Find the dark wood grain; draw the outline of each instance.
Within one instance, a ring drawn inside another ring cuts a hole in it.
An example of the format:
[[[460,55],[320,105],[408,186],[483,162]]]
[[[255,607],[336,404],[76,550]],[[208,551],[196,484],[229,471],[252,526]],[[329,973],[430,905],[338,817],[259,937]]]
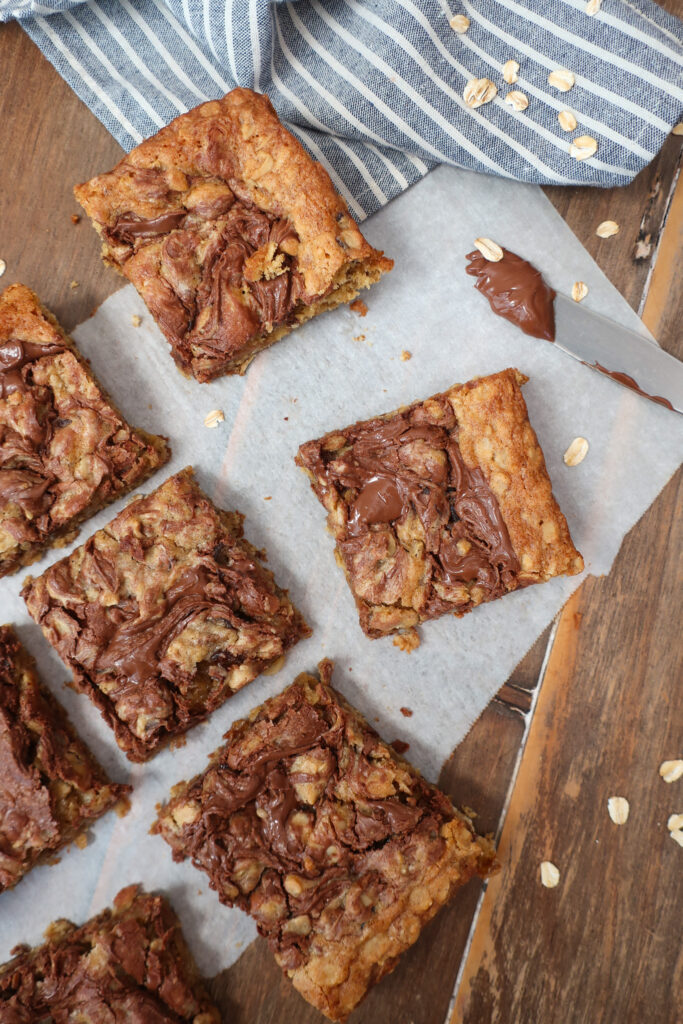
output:
[[[668,1024],[673,1005],[672,868],[681,852],[661,829],[675,794],[655,774],[661,758],[675,756],[675,654],[679,637],[672,556],[681,535],[672,533],[680,496],[680,482],[670,484],[628,539],[608,580],[590,581],[563,616],[530,730],[530,709],[549,640],[546,631],[444,767],[439,783],[456,801],[478,809],[481,830],[496,831],[506,799],[511,799],[501,849],[506,869],[489,888],[476,922],[455,1021],[538,1024],[638,1020]],[[16,26],[0,27],[0,146],[0,255],[9,265],[1,286],[21,280],[35,288],[68,328],[83,319],[123,282],[99,261],[97,238],[85,220],[73,226],[72,184],[112,165],[122,155],[119,147]],[[647,284],[654,295],[647,322],[664,345],[682,354],[683,276],[674,270],[683,253],[683,187],[670,199],[680,168],[681,139],[670,139],[658,159],[625,190],[547,189],[550,199],[632,306],[640,309]],[[356,1024],[442,1024],[482,890],[473,881],[427,929],[417,944],[350,1020]],[[234,966],[212,982],[226,1019],[235,1024],[312,1024],[323,1020],[284,981],[264,943],[257,939]],[[616,834],[603,806],[610,789],[632,801],[632,821]],[[537,886],[537,861],[552,853],[564,872],[562,885],[552,893]],[[593,230],[605,218],[621,224],[618,236],[600,241]],[[619,1015],[609,1017],[609,995],[617,984]],[[524,736],[529,735],[516,782],[513,775]],[[649,1002],[660,1016],[639,1011]]]
[[[3,73],[0,94],[0,253],[8,268],[0,283],[3,288],[20,281],[35,290],[68,331],[88,317],[101,302],[125,283],[121,277],[103,265],[99,257],[100,242],[84,215],[77,225],[70,218],[82,213],[72,194],[73,186],[114,165],[124,151],[66,84],[16,23],[0,26],[0,67]]]
[[[681,783],[666,785],[657,774],[661,761],[681,756],[683,732],[681,622],[683,618],[680,553],[683,545],[683,484],[679,474],[626,539],[613,571],[607,579],[588,579],[564,613],[545,676],[500,844],[504,872],[490,883],[478,921],[452,1023],[561,1021],[565,1024],[612,1024],[618,1022],[672,1024],[683,1019],[680,895],[681,851],[668,835],[665,821],[681,804]],[[616,795],[630,800],[630,817],[624,826],[615,826],[607,814],[607,799]],[[539,864],[548,858],[562,873],[558,887],[549,891],[540,884]],[[673,638],[670,623],[679,623]]]

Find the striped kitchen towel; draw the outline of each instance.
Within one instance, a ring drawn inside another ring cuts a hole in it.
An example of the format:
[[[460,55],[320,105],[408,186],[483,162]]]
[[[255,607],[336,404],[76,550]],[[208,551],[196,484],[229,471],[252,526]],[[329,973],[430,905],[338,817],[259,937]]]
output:
[[[87,0],[0,0],[0,21],[16,17],[58,71],[125,148],[129,148],[190,107],[241,84],[268,93],[282,119],[315,157],[324,162],[358,219],[372,213],[440,162],[540,184],[626,185],[655,156],[672,127],[683,118],[683,23],[649,0],[345,0]],[[572,74],[550,78],[549,74],[562,68]],[[493,86],[469,84],[484,79]]]

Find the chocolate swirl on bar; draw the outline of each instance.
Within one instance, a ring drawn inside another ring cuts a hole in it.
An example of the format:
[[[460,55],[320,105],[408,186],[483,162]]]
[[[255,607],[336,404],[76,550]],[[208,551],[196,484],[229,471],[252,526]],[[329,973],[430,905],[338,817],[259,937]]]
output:
[[[174,347],[181,351],[203,352],[209,356],[239,348],[262,331],[291,322],[295,308],[306,298],[296,259],[298,236],[288,221],[276,217],[235,196],[224,183],[190,181],[183,197],[186,206],[146,220],[132,211],[120,215],[113,225],[103,228],[104,237],[116,247],[117,259],[124,264],[128,259],[146,260],[145,247],[156,245],[154,264],[160,268],[161,280],[152,283],[144,298]],[[150,181],[143,182],[143,194],[149,199]],[[171,202],[170,193],[157,197],[157,201]]]
[[[373,420],[348,429],[345,445],[339,450],[325,451],[324,445],[317,456],[320,475],[332,482],[348,503],[347,538],[339,543],[345,558],[351,558],[363,548],[365,536],[372,530],[391,528],[401,535],[414,515],[419,519],[426,549],[431,554],[432,582],[455,586],[464,583],[475,583],[486,591],[486,599],[496,598],[509,590],[520,567],[496,498],[480,468],[467,466],[455,438],[455,416],[446,399],[434,399],[439,402],[439,425],[421,421],[411,409],[385,420]]]

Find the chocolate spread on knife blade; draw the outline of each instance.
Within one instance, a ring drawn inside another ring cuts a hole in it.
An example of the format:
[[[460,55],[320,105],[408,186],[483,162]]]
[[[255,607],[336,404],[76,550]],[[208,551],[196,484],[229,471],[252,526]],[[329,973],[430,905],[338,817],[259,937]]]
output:
[[[603,374],[618,382],[642,396],[673,411],[674,407],[669,400],[661,396],[652,395],[642,390],[635,379],[624,372],[608,370],[597,362],[593,364],[584,364],[594,368]]]
[[[477,584],[484,589],[489,600],[510,590],[520,567],[496,498],[479,467],[467,467],[455,438],[455,415],[446,398],[432,400],[441,403],[440,426],[421,421],[424,414],[419,406],[396,414],[389,420],[379,419],[348,428],[345,448],[335,451],[319,450],[317,471],[342,493],[356,495],[348,498],[347,538],[338,545],[345,558],[351,558],[363,548],[365,536],[373,529],[386,529],[389,524],[406,523],[414,514],[421,522],[426,550],[431,554],[432,584],[452,586],[468,582]]]
[[[503,259],[497,262],[488,261],[477,249],[467,255],[468,265],[465,272],[477,278],[475,287],[485,295],[495,313],[521,328],[526,334],[550,341],[555,341],[555,327],[554,302],[556,293],[545,281],[540,272],[527,261],[505,249]]]

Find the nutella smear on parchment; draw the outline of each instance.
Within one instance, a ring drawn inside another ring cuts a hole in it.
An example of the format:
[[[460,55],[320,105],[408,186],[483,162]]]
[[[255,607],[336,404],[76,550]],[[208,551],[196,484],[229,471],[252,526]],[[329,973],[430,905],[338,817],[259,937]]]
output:
[[[503,248],[503,258],[497,261],[488,260],[480,251],[475,250],[467,255],[468,265],[465,272],[477,278],[475,287],[487,297],[493,311],[521,328],[526,334],[550,341],[555,339],[554,301],[556,293],[546,282],[540,272],[531,263]]]

